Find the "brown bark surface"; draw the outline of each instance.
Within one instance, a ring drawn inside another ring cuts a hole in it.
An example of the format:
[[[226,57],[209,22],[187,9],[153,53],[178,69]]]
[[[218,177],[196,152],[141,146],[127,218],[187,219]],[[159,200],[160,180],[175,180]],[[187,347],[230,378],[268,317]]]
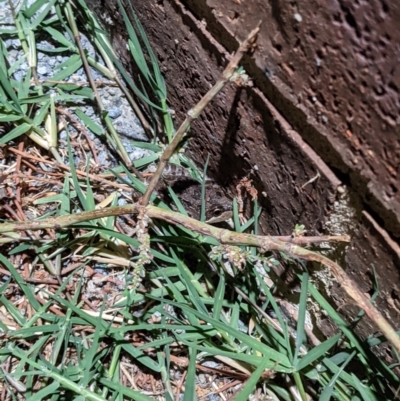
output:
[[[255,55],[256,67],[266,75],[255,74],[257,83],[272,101],[279,111],[325,161],[331,167],[346,175],[342,176],[384,222],[386,228],[399,238],[400,234],[400,71],[400,3],[375,0],[371,1],[351,1],[343,0],[327,1],[301,0],[290,2],[279,0],[262,1],[220,0],[186,0],[187,5],[198,18],[207,20],[207,28],[231,50],[231,45],[225,36],[240,40],[246,36],[246,32],[261,19],[263,21],[259,42],[259,49]]]
[[[397,176],[400,172],[400,139],[398,118],[400,77],[399,60],[400,29],[394,22],[399,21],[400,6],[386,5],[382,2],[319,2],[308,0],[293,2],[276,1],[206,0],[137,0],[132,2],[145,28],[167,81],[170,105],[176,112],[176,127],[182,121],[188,109],[196,104],[218,78],[232,52],[259,20],[263,21],[256,51],[253,57],[246,56],[242,64],[256,84],[253,88],[232,85],[219,94],[192,127],[193,138],[190,143],[190,154],[201,164],[210,154],[210,173],[232,196],[240,179],[246,176],[252,179],[259,193],[259,201],[265,211],[261,226],[262,232],[274,235],[289,234],[297,223],[304,224],[311,234],[350,234],[353,238],[349,247],[330,253],[357,281],[364,293],[372,293],[374,279],[371,264],[375,267],[380,288],[377,305],[396,327],[400,327],[400,277],[399,273],[400,249],[395,239],[400,237],[400,184]],[[92,5],[100,17],[111,16],[113,23],[108,25],[121,58],[128,65],[129,61],[124,42],[126,35],[114,1],[105,2],[104,7],[94,0]],[[329,274],[319,272],[323,279],[319,286],[335,299],[341,312],[351,317],[358,312],[336,284],[329,281]],[[364,319],[362,329],[364,335],[376,330]],[[349,195],[343,194],[343,184],[349,186]],[[318,325],[329,335],[328,325]],[[319,173],[320,177],[309,183]]]

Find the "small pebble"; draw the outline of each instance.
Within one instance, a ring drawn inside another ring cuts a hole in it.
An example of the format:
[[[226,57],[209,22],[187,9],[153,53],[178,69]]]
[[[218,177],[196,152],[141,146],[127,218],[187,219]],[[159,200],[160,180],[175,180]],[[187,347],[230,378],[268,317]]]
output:
[[[114,107],[108,111],[110,118],[115,119],[121,116],[122,114],[122,110],[120,108]]]
[[[47,67],[45,66],[40,66],[37,70],[38,74],[43,75],[47,75]]]
[[[145,155],[145,151],[143,149],[137,148],[134,151],[129,154],[131,160],[137,160],[143,158]]]
[[[94,111],[93,107],[87,107],[86,110],[85,114],[89,117],[93,116],[94,115]]]
[[[107,167],[110,163],[109,159],[109,155],[106,152],[102,151],[97,155],[98,157],[99,163],[102,165],[107,165]]]
[[[218,367],[218,363],[214,361],[206,361],[202,363],[202,367],[203,366],[211,368],[216,368]]]
[[[302,22],[302,17],[299,13],[295,13],[294,16],[295,20],[298,22]]]

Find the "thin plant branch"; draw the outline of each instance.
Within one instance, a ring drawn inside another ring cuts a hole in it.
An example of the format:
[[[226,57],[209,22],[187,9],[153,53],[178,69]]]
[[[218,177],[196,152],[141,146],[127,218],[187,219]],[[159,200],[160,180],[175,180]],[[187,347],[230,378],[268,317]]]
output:
[[[150,140],[154,137],[154,133],[148,121],[145,117],[141,109],[134,99],[131,95],[128,89],[124,84],[118,75],[113,63],[107,52],[103,47],[104,44],[108,49],[108,50],[114,54],[114,50],[113,50],[109,41],[107,37],[103,32],[99,24],[92,14],[90,10],[84,7],[82,11],[85,13],[87,20],[94,24],[93,40],[102,57],[104,61],[107,66],[111,76],[110,78],[116,82],[119,87],[125,95],[128,101],[132,107],[136,115],[141,122],[145,132]],[[100,36],[101,40],[97,37]]]
[[[159,181],[162,175],[163,170],[174,153],[176,149],[193,120],[195,120],[216,95],[220,92],[233,76],[243,55],[253,47],[259,30],[259,24],[255,29],[251,31],[245,41],[241,44],[229,63],[216,83],[203,97],[198,103],[197,105],[188,111],[185,119],[179,128],[170,144],[165,149],[160,159],[157,169],[152,178],[141,200],[142,206],[147,206],[150,200],[151,196]]]
[[[66,5],[66,15],[71,27],[77,47],[78,47],[79,54],[82,60],[84,69],[93,92],[103,120],[107,126],[108,129],[111,134],[112,141],[114,142],[116,150],[124,162],[138,178],[142,180],[142,175],[134,166],[127,153],[124,146],[121,141],[112,124],[104,106],[100,95],[98,91],[94,80],[92,76],[86,55],[81,43],[80,36],[72,10],[71,4],[68,2]]]
[[[273,251],[283,252],[293,257],[309,261],[317,262],[329,268],[333,275],[349,296],[353,299],[355,304],[365,312],[395,349],[400,353],[400,337],[389,323],[354,282],[337,263],[322,255],[289,242],[285,242],[270,236],[262,236],[236,232],[215,227],[175,212],[166,210],[150,205],[145,207],[135,202],[135,204],[90,211],[47,219],[30,221],[9,222],[0,224],[0,233],[14,233],[18,231],[35,230],[50,228],[59,230],[75,224],[95,219],[126,214],[145,214],[150,218],[163,220],[175,225],[180,225],[188,229],[216,239],[222,244],[251,246],[256,247],[262,252]]]

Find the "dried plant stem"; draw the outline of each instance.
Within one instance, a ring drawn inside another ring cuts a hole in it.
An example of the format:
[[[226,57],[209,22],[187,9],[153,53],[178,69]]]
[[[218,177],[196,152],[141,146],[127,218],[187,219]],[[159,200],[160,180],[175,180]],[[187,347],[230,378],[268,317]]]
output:
[[[244,233],[239,233],[215,227],[180,214],[150,205],[146,207],[136,203],[131,205],[115,207],[85,212],[42,220],[13,222],[0,224],[0,233],[13,233],[18,231],[35,230],[50,228],[57,230],[79,223],[95,219],[100,219],[104,217],[128,214],[144,214],[151,218],[163,220],[175,225],[180,225],[186,228],[204,235],[214,237],[223,244],[240,245],[258,247],[262,252],[271,251],[280,251],[300,259],[317,262],[329,268],[338,282],[342,286],[358,307],[362,309],[376,325],[391,344],[400,352],[400,338],[390,324],[370,302],[368,298],[364,295],[353,280],[342,270],[340,266],[328,258],[312,251],[296,245],[291,242],[286,242],[271,236],[260,236]]]
[[[150,141],[151,140],[152,140],[155,134],[149,123],[147,119],[144,115],[141,109],[130,93],[128,89],[123,83],[121,79],[116,75],[114,77],[115,82],[117,83],[119,87],[126,97],[129,103],[132,107],[134,110],[135,114],[138,118],[140,122],[143,127],[146,134]]]
[[[79,223],[111,216],[118,216],[128,214],[138,214],[143,211],[151,218],[159,219],[170,222],[175,225],[181,225],[194,231],[206,235],[210,235],[218,239],[223,238],[225,243],[262,247],[264,243],[260,242],[260,239],[269,238],[282,244],[288,247],[304,243],[308,244],[326,242],[349,242],[350,237],[345,235],[335,236],[307,237],[275,236],[258,236],[245,233],[238,233],[231,231],[218,228],[181,214],[150,205],[145,208],[138,203],[128,205],[101,209],[74,214],[45,219],[0,223],[0,234],[30,230],[56,229],[57,230],[63,229]],[[227,233],[234,236],[233,240],[226,237]],[[281,249],[276,249],[268,248],[271,250],[283,250]]]
[[[103,175],[97,175],[78,170],[75,170],[76,175],[86,178],[89,178],[94,181],[100,182],[104,185],[115,188],[123,190],[129,190],[129,187],[127,185],[116,183],[118,182],[110,181],[104,177],[115,177],[111,174],[105,176]],[[64,170],[70,172],[71,168],[63,163],[60,156],[56,153],[54,155],[57,161],[55,162],[42,158],[36,157],[28,153],[22,152],[16,149],[12,148],[8,148],[9,151],[22,156],[26,158],[57,167]],[[35,181],[42,178],[34,177]]]
[[[156,171],[153,176],[141,201],[142,206],[147,206],[150,200],[151,195],[161,177],[163,170],[176,149],[193,120],[197,118],[208,104],[224,87],[232,77],[243,55],[254,45],[259,28],[259,26],[251,31],[245,41],[241,44],[229,63],[216,83],[203,97],[195,107],[188,111],[185,119],[179,128],[170,144],[165,149],[161,157]]]
[[[336,236],[311,236],[307,237],[299,236],[280,236],[272,237],[281,241],[291,243],[296,245],[305,246],[312,244],[318,244],[332,242],[350,242],[350,236],[346,235],[340,235]]]
[[[75,42],[78,48],[79,54],[82,60],[84,69],[91,87],[94,93],[95,98],[103,120],[105,123],[111,135],[110,138],[115,145],[115,149],[121,157],[126,166],[141,180],[142,176],[132,163],[121,141],[112,124],[104,106],[95,82],[92,76],[86,55],[81,43],[79,30],[78,30],[72,8],[70,3],[66,3],[66,15],[71,27],[74,37]]]

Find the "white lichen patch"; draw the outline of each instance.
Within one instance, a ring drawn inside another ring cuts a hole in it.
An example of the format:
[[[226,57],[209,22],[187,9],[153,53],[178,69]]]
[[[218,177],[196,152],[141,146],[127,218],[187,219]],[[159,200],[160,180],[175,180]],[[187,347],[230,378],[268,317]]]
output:
[[[351,203],[349,194],[345,186],[338,187],[338,196],[332,207],[331,212],[327,217],[324,227],[326,234],[333,235],[349,235],[356,229],[357,215],[357,210]],[[331,290],[336,280],[330,269],[326,267],[320,266],[319,270],[314,270],[310,280],[317,288],[323,288],[327,296],[331,298]],[[328,243],[321,243],[320,252],[331,259],[337,259],[341,257],[340,250],[336,245],[333,246]],[[310,306],[310,310],[316,320],[317,327],[319,325],[321,319],[325,313],[316,302],[311,301]]]
[[[350,235],[354,230],[356,226],[357,216],[357,211],[350,201],[350,197],[346,187],[342,186],[338,188],[338,198],[334,203],[331,212],[328,216],[324,226],[327,234],[334,235]],[[313,281],[318,283],[322,283],[328,295],[330,295],[330,288],[332,287],[332,283],[335,279],[329,268],[321,268],[321,269],[313,273],[314,278]],[[333,247],[328,243],[321,243],[321,247],[320,249],[321,253],[330,258],[336,259],[338,256],[338,247]]]
[[[312,283],[318,287],[322,284],[328,296],[330,296],[330,290],[335,279],[330,269],[328,268],[323,268],[323,269],[316,271],[313,272],[313,275],[311,279],[310,278],[311,283]]]
[[[351,205],[350,201],[350,197],[346,187],[340,187],[341,191],[338,191],[338,199],[334,203],[331,212],[326,221],[324,227],[330,235],[337,235],[348,234],[355,229],[355,225],[357,212],[355,208]]]

